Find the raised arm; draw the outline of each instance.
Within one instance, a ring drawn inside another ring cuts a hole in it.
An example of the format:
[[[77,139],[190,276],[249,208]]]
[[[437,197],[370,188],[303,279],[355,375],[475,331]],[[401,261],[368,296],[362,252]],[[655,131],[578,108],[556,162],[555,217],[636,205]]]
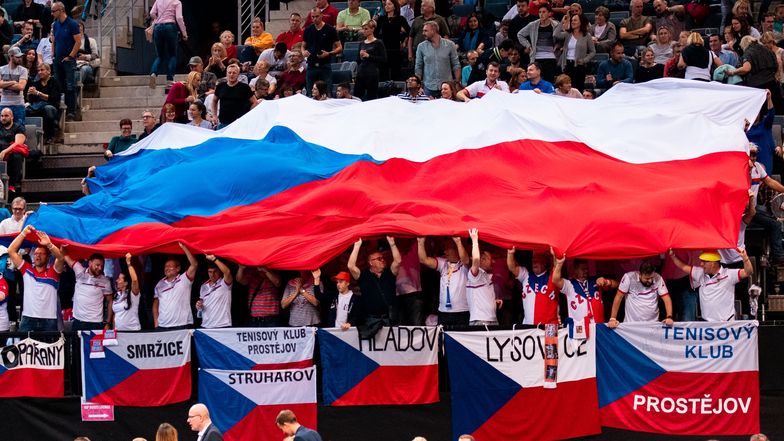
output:
[[[390,246],[391,251],[393,260],[390,266],[390,271],[395,275],[397,275],[399,271],[402,259],[402,257],[398,248],[396,245],[394,237],[390,236],[387,236],[387,240]]]
[[[743,264],[743,268],[740,272],[739,275],[741,279],[751,276],[753,272],[753,267],[745,249],[746,248],[738,248],[737,250],[742,258]]]
[[[238,283],[244,285],[247,283],[246,276],[245,271],[246,273],[246,266],[241,264],[238,265],[238,270],[236,275],[236,279]]]
[[[279,288],[281,284],[281,279],[279,274],[275,271],[269,269],[263,266],[259,266],[258,270],[264,273],[271,283],[277,288]]]
[[[480,253],[478,241],[478,228],[473,228],[468,230],[469,236],[472,242],[471,265],[470,270],[472,275],[475,277],[478,275],[479,271],[480,257]]]
[[[464,246],[460,237],[453,237],[453,241],[455,242],[459,256],[459,257],[463,264],[467,266],[470,262],[470,258]]]
[[[434,258],[428,256],[425,248],[425,244],[426,238],[422,237],[418,237],[417,240],[418,251],[418,255],[420,263],[426,266],[431,269],[437,269],[438,265],[438,261]]]
[[[132,295],[140,295],[140,288],[138,276],[135,269],[132,264],[132,255],[128,252],[125,257],[129,275],[131,280],[131,286],[130,290]]]
[[[347,266],[352,276],[355,280],[359,279],[361,271],[357,266],[357,261],[359,253],[362,244],[362,240],[360,237],[354,244],[353,248],[348,260]]]
[[[64,260],[63,255],[59,248],[54,245],[46,233],[42,231],[36,231],[38,239],[40,245],[46,247],[49,251],[55,258],[53,267],[57,273],[61,273],[64,268]]]
[[[194,280],[198,266],[198,261],[188,248],[180,242],[177,243],[183,251],[187,258],[189,262],[189,266],[186,271],[186,275],[189,280]]]
[[[511,249],[507,250],[507,266],[510,272],[516,277],[520,274],[520,267],[515,259],[514,255],[516,250],[513,246]]]
[[[225,263],[218,259],[215,255],[209,254],[204,257],[209,261],[213,262],[223,274],[223,278],[226,285],[231,285],[234,279],[230,269]]]
[[[11,243],[8,248],[9,258],[16,268],[18,268],[23,264],[23,260],[22,256],[18,254],[20,248],[27,235],[34,231],[34,229],[31,225],[27,225],[17,236]]]
[[[553,269],[552,278],[553,283],[559,290],[563,288],[564,284],[564,280],[562,277],[562,271],[563,265],[565,261],[565,253],[559,258],[556,254],[552,247],[550,247],[550,251],[553,258],[554,265]]]
[[[673,250],[671,248],[668,253],[671,259],[676,266],[677,267],[684,272],[688,274],[691,274],[692,266],[687,264],[679,259],[675,254]]]

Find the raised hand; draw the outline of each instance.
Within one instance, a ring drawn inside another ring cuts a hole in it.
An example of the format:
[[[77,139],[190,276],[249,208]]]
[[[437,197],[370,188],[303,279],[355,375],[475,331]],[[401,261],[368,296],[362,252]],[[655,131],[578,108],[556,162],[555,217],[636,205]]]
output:
[[[471,228],[473,229],[469,229],[468,232],[470,238],[475,241],[478,240],[478,229],[476,228]]]

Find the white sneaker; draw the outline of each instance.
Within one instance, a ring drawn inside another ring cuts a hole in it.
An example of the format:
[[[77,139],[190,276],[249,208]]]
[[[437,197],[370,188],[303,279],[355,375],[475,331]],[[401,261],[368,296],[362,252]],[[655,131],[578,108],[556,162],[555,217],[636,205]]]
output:
[[[150,77],[149,82],[149,86],[151,89],[155,89],[157,85],[157,78],[155,74],[151,74]]]

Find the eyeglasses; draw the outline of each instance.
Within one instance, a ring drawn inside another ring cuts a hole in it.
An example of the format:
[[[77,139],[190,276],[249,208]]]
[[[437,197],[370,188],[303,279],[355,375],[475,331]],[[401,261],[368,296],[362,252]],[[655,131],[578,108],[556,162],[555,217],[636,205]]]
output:
[[[25,209],[23,208],[12,208],[13,211],[22,211]]]
[[[142,117],[143,119],[154,118],[152,115],[143,115]]]

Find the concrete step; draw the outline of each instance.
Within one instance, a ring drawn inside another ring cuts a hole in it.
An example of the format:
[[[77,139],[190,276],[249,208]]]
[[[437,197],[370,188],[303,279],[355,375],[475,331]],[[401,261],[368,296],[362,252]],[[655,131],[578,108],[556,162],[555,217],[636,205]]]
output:
[[[165,100],[165,96],[161,95],[153,96],[126,98],[121,99],[115,98],[84,98],[82,104],[83,110],[108,109],[122,109],[138,107],[148,107],[152,110],[157,110],[161,108]]]
[[[100,94],[100,98],[122,98],[122,99],[134,97],[150,97],[165,96],[165,85],[160,85],[153,89],[152,89],[147,86],[101,87]]]
[[[53,155],[62,155],[85,154],[97,154],[102,155],[104,151],[104,143],[108,143],[109,138],[107,141],[99,143],[83,143],[59,144],[53,147]]]
[[[87,122],[110,121],[114,123],[116,128],[120,129],[118,125],[120,119],[125,118],[131,118],[134,122],[134,128],[136,128],[136,120],[141,118],[141,116],[144,110],[148,109],[146,105],[141,107],[132,107],[120,109],[109,109],[87,110],[82,110],[82,122]],[[159,113],[159,109],[155,111],[156,117]],[[66,123],[67,126],[72,123]]]
[[[77,192],[81,192],[81,178],[53,178],[51,179],[38,179],[24,180],[22,183],[22,192],[26,195],[33,193],[62,193],[66,192],[70,193]]]
[[[64,138],[64,144],[68,145],[77,144],[99,144],[108,143],[112,137],[118,135],[119,129],[114,131],[100,132],[72,133],[65,133]]]
[[[101,81],[101,87],[104,88],[127,87],[131,86],[138,87],[144,87],[150,90],[148,87],[149,83],[149,76],[144,75],[122,76],[118,76],[114,75],[110,75],[102,76]],[[165,85],[165,76],[161,76],[156,79],[160,88]],[[175,76],[175,81],[185,81],[188,75],[180,74]]]
[[[89,167],[105,164],[106,162],[102,154],[87,154],[85,155],[47,155],[42,158],[41,164],[34,166],[28,165],[25,176],[28,180],[54,178],[81,178],[85,176]]]
[[[84,111],[83,114],[83,121],[77,122],[66,122],[65,132],[69,133],[103,132],[105,132],[116,130],[118,135],[120,134],[119,121],[121,119],[131,117],[140,117],[142,110],[135,114],[123,110],[123,116],[115,119],[107,120],[89,121],[84,119]],[[142,122],[140,118],[135,120],[132,120],[134,128],[138,128],[141,132]]]

